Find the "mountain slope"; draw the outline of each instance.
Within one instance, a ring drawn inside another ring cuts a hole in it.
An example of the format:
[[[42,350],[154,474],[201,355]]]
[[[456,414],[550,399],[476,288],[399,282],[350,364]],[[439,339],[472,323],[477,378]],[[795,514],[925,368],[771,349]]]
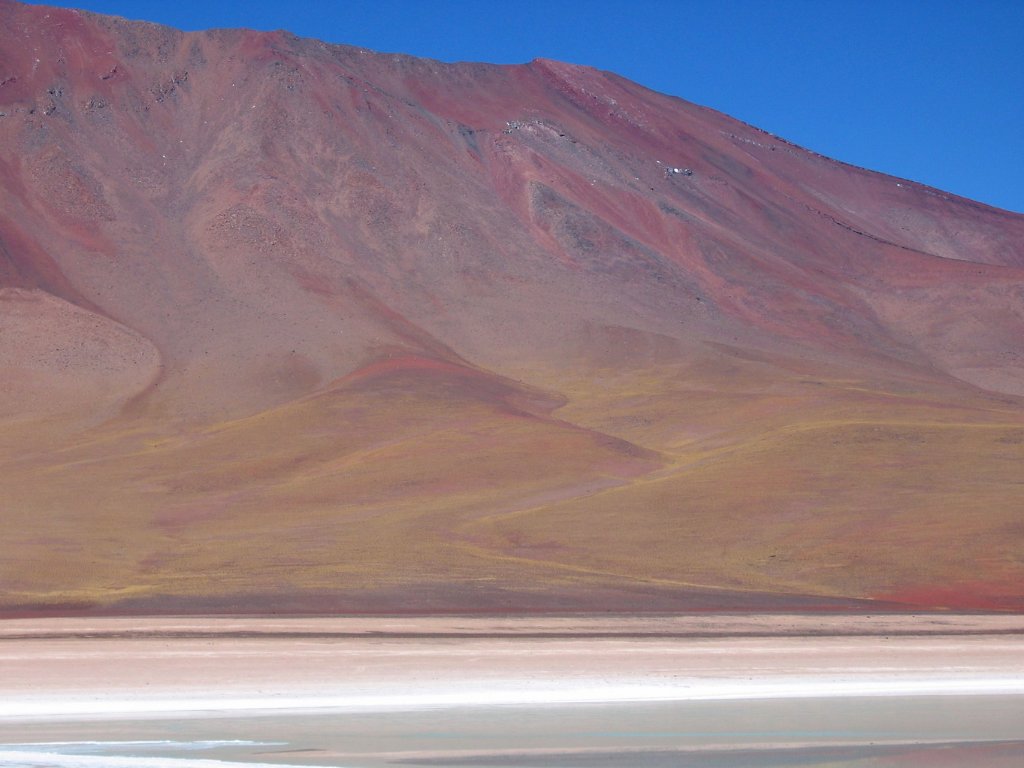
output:
[[[685,610],[689,609],[875,606],[1024,608],[1024,217],[826,159],[729,118],[593,69],[540,60],[521,66],[444,64],[267,33],[227,30],[198,33],[0,0],[0,608],[6,611]]]

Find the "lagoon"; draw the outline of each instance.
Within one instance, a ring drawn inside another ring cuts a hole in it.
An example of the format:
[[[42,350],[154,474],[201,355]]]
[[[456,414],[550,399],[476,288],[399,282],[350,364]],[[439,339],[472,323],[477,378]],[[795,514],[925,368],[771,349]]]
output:
[[[0,768],[221,768],[228,764],[380,768],[384,766],[654,768],[669,766],[867,768],[911,766],[993,768],[1024,765],[1024,637],[1019,616],[933,617],[569,617],[502,620],[458,617],[367,619],[168,619],[38,620],[0,624]]]

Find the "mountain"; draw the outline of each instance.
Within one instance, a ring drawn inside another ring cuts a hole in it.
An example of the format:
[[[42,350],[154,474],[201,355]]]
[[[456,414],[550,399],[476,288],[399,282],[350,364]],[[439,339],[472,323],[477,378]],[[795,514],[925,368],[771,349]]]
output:
[[[1024,217],[828,159],[718,113],[590,68],[537,59],[521,66],[449,64],[243,29],[187,33],[151,24],[0,0],[0,609],[4,613],[201,613],[1024,609]]]

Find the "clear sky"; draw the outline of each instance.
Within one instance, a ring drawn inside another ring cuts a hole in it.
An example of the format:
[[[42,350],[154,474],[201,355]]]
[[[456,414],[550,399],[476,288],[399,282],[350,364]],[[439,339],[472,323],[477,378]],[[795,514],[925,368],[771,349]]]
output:
[[[321,0],[228,2],[220,0],[79,0],[50,3],[163,23],[189,30],[216,27],[283,28],[302,36],[439,59],[518,63],[542,56],[614,71],[649,87],[709,106],[833,158],[927,184],[1012,211],[1024,212],[1024,0],[676,0]]]

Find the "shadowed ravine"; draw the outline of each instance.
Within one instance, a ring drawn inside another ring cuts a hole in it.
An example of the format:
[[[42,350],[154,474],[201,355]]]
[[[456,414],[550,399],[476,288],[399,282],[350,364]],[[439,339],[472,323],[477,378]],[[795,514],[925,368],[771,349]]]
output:
[[[154,25],[0,0],[0,614],[679,611],[1024,609],[1024,217],[824,158],[726,116],[586,67],[541,60],[518,66],[442,63],[242,29],[187,33]]]

